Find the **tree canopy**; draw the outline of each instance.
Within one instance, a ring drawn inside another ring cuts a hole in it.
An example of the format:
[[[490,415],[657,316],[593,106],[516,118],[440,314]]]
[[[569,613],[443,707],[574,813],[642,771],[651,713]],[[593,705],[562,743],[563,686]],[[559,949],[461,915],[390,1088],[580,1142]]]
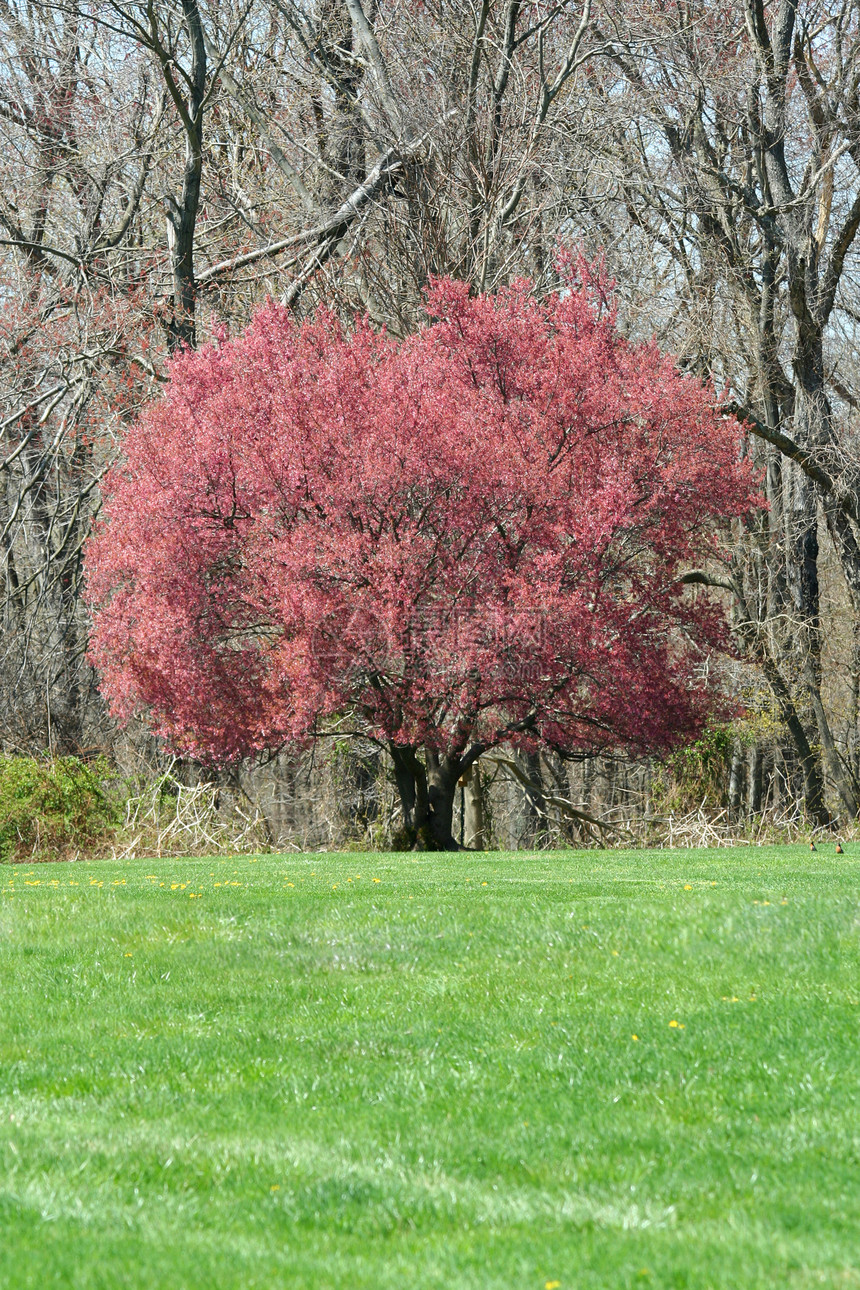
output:
[[[456,779],[484,752],[504,742],[571,755],[605,749],[663,750],[698,731],[715,701],[699,676],[703,649],[724,641],[721,606],[678,580],[688,565],[722,559],[726,522],[757,506],[755,482],[739,451],[739,425],[714,410],[714,390],[676,369],[652,344],[632,345],[620,336],[605,290],[583,267],[581,279],[541,302],[522,281],[494,295],[473,295],[465,284],[441,279],[427,292],[428,325],[401,342],[360,319],[349,329],[328,311],[300,323],[282,306],[267,304],[242,335],[174,358],[166,391],[126,434],[123,462],[107,480],[105,508],[88,552],[89,596],[96,612],[92,652],[113,710],[123,719],[143,709],[172,746],[205,759],[224,760],[337,731],[359,732],[387,747],[393,757],[408,836],[425,844],[449,846]]]

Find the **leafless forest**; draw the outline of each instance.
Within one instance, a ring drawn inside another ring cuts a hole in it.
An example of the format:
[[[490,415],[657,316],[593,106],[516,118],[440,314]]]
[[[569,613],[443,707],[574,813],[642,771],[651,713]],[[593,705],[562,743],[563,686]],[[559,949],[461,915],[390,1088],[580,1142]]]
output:
[[[737,656],[708,664],[745,704],[745,717],[672,766],[501,757],[463,785],[458,819],[464,841],[522,845],[688,835],[853,821],[860,810],[860,379],[856,343],[860,314],[860,9],[855,0],[683,0],[246,0],[0,0],[0,186],[2,434],[0,441],[0,749],[8,754],[106,754],[128,772],[157,775],[168,763],[143,727],[119,732],[104,710],[86,657],[87,619],[81,602],[82,550],[123,427],[158,390],[170,352],[242,326],[267,295],[305,315],[322,302],[348,316],[362,311],[400,336],[419,325],[423,289],[431,275],[452,274],[485,291],[525,275],[542,291],[556,286],[555,251],[561,243],[605,258],[627,334],[655,338],[687,368],[712,378],[726,409],[742,417],[770,508],[735,535],[732,568],[690,570],[689,585],[717,584],[731,612]],[[373,748],[333,746],[214,778],[195,765],[171,767],[189,821],[208,827],[228,803],[272,844],[319,846],[384,838],[393,797]]]

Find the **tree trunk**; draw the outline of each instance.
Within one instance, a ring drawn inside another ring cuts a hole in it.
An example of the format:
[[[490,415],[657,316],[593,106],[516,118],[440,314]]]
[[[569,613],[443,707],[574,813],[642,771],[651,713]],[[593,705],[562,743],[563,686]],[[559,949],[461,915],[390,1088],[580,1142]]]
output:
[[[737,629],[760,666],[777,702],[782,719],[793,742],[802,771],[804,805],[807,814],[817,826],[826,827],[831,821],[825,805],[824,788],[819,754],[810,743],[803,723],[799,715],[790,689],[774,657],[766,635],[757,631],[742,587],[736,584],[735,591],[741,616],[736,623]],[[806,640],[815,639],[815,633],[809,632]],[[814,588],[817,596],[817,580]],[[813,621],[817,628],[817,616]],[[817,613],[817,598],[814,602]]]
[[[523,770],[529,782],[529,786],[525,788],[525,817],[528,843],[533,849],[538,847],[546,833],[547,810],[543,787],[543,779],[539,753],[522,753],[521,758]]]
[[[824,801],[824,791],[819,759],[810,745],[787,686],[773,661],[765,654],[761,659],[762,668],[778,703],[782,718],[792,738],[802,771],[804,804],[807,814],[817,826],[827,827],[831,820]]]
[[[836,787],[848,817],[853,820],[857,817],[860,804],[858,800],[857,787],[851,774],[839,755],[823,705],[819,685],[811,679],[807,682],[817,722],[822,746],[830,776]]]
[[[423,760],[417,748],[392,744],[389,747],[394,765],[395,779],[400,796],[403,815],[403,830],[397,841],[402,849],[453,851],[460,850],[460,845],[453,836],[453,821],[455,794],[461,772],[470,769],[480,752],[474,750],[464,758],[423,751]]]
[[[764,769],[764,757],[761,749],[757,744],[751,751],[749,769],[749,815],[757,815],[761,813],[762,808]]]
[[[744,782],[744,765],[742,753],[742,747],[739,741],[735,741],[732,756],[729,785],[729,807],[732,820],[737,820],[740,816]]]
[[[486,846],[485,833],[485,820],[483,786],[479,767],[477,763],[465,771],[460,780],[463,790],[463,830],[462,839],[464,847],[480,851]]]
[[[196,289],[194,269],[195,233],[200,202],[203,161],[203,113],[206,96],[207,59],[201,16],[197,0],[181,0],[184,20],[191,51],[191,68],[184,78],[188,89],[187,99],[174,78],[172,61],[163,45],[151,13],[151,40],[160,62],[165,81],[178,108],[185,135],[185,159],[181,197],[178,202],[170,193],[164,197],[173,286],[172,309],[166,323],[168,343],[171,352],[183,346],[196,347]]]

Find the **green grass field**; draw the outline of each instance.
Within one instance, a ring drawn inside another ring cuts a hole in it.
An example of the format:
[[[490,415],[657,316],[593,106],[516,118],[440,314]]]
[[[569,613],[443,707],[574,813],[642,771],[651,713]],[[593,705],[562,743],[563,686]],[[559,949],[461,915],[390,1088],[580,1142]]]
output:
[[[0,869],[0,1287],[87,1290],[308,1287],[320,1290],[547,1290],[860,1286],[860,844],[844,857],[792,847],[711,851],[432,856],[328,855],[47,865]]]

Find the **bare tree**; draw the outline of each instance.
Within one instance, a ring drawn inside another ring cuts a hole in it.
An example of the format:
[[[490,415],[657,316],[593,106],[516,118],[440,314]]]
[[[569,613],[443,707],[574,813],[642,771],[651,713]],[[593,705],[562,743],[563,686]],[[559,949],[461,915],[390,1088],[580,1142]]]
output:
[[[154,140],[163,111],[145,66],[121,65],[95,43],[95,29],[78,14],[24,5],[0,7],[0,32],[5,54],[0,75],[0,124],[5,162],[0,195],[0,244],[5,249],[0,321],[0,369],[3,379],[2,444],[0,448],[0,567],[3,581],[2,738],[5,744],[78,746],[84,738],[83,721],[92,696],[92,677],[83,662],[85,626],[78,603],[81,554],[116,418],[143,393],[152,367],[145,354],[149,310],[141,305],[138,231],[142,196],[154,157]]]
[[[860,223],[860,37],[857,5],[782,0],[766,10],[759,0],[739,0],[716,11],[704,2],[634,14],[629,6],[608,4],[592,23],[593,40],[603,51],[589,72],[594,95],[603,105],[612,135],[603,156],[603,196],[592,202],[596,226],[619,272],[620,290],[629,293],[632,321],[650,296],[650,319],[693,366],[731,391],[727,408],[742,415],[754,435],[750,450],[765,470],[769,512],[764,524],[739,536],[743,575],[734,578],[740,640],[764,670],[803,767],[807,807],[816,819],[826,818],[820,756],[849,816],[858,814],[860,786],[836,743],[822,697],[818,521],[824,518],[850,592],[855,618],[860,610],[857,473],[851,418],[857,405],[851,349],[857,316],[855,241]]]
[[[453,273],[488,289],[524,272],[551,280],[553,248],[568,216],[567,176],[585,154],[576,105],[588,44],[589,1],[564,0],[549,9],[514,1],[425,5],[420,11],[356,0],[321,0],[318,7],[281,0],[5,0],[0,6],[0,128],[3,144],[0,226],[4,288],[0,306],[0,367],[3,395],[0,465],[0,567],[3,576],[2,739],[6,746],[81,748],[108,737],[85,658],[86,626],[78,601],[82,548],[98,502],[99,480],[113,461],[117,432],[163,377],[168,353],[196,342],[218,321],[241,325],[262,296],[273,293],[295,308],[311,308],[320,298],[348,311],[367,308],[375,319],[403,333],[417,324],[426,280],[434,273]]]

